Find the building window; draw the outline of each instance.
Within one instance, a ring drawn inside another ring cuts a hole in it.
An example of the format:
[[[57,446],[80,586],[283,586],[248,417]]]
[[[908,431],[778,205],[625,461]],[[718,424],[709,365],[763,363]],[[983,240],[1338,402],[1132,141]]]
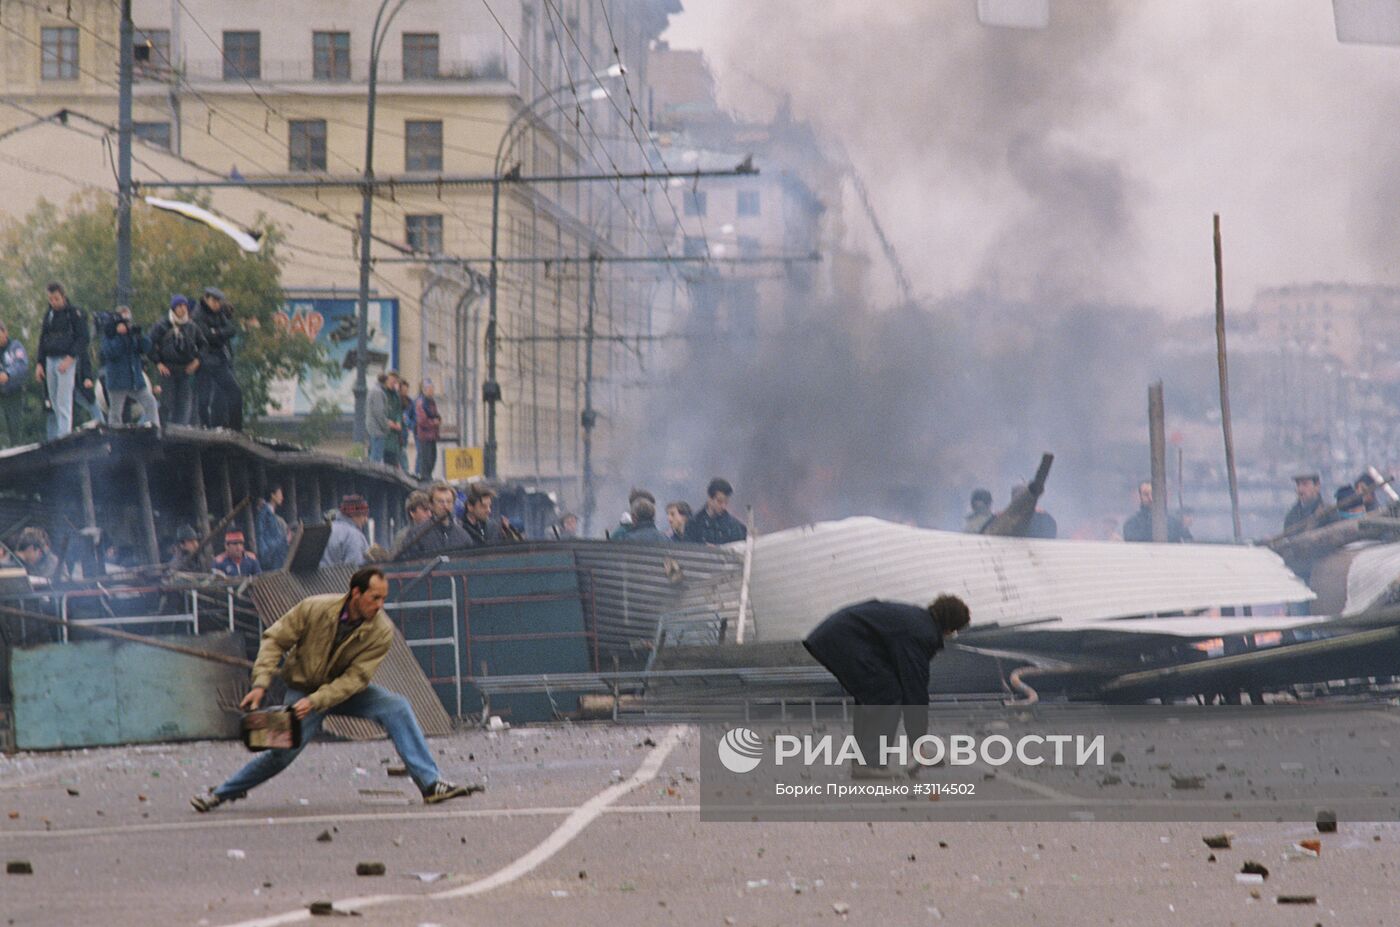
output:
[[[346,32],[313,32],[313,76],[315,80],[336,81],[350,81],[350,34]]]
[[[323,120],[290,120],[289,128],[290,171],[301,171],[325,170],[327,165],[327,123]]]
[[[439,35],[435,33],[404,33],[402,37],[403,78],[407,80],[426,79],[436,79],[439,75]]]
[[[167,122],[134,122],[133,127],[134,136],[148,143],[170,150],[172,146],[171,124]]]
[[[169,75],[171,67],[170,52],[170,31],[163,29],[135,30],[133,41],[134,67],[134,75],[136,79],[161,79]]]
[[[708,252],[707,243],[704,237],[700,236],[685,236],[683,244],[683,256],[688,257],[708,257]]]
[[[76,80],[79,75],[79,30],[75,27],[43,27],[41,31],[42,58],[41,63],[41,76],[43,80]]]
[[[414,251],[440,255],[443,250],[443,216],[435,214],[429,215],[407,215],[405,219],[407,244]]]
[[[707,193],[703,191],[690,190],[685,193],[684,206],[685,216],[700,217],[706,216],[707,204]]]
[[[441,171],[443,166],[443,123],[439,121],[427,121],[407,120],[405,124],[405,170],[410,171]]]
[[[760,191],[738,191],[736,214],[741,217],[755,217],[760,215],[761,210]]]
[[[255,31],[247,32],[225,31],[223,35],[223,79],[229,81],[261,79],[260,56],[260,32]]]

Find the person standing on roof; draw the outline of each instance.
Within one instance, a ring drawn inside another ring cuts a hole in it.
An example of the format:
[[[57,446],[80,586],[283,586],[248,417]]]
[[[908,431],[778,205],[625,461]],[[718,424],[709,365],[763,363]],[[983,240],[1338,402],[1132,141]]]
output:
[[[4,322],[0,320],[0,424],[4,430],[5,447],[18,446],[22,441],[21,425],[23,416],[25,379],[29,371],[29,359],[24,346],[19,340],[11,337]]]
[[[35,380],[46,386],[50,410],[47,431],[50,440],[69,434],[73,428],[73,408],[76,380],[79,373],[79,359],[88,353],[90,336],[87,318],[83,311],[69,302],[63,286],[55,281],[46,286],[48,307],[44,315],[35,366]]]
[[[208,427],[220,427],[241,431],[243,427],[243,396],[233,372],[234,344],[238,329],[223,292],[218,287],[208,286],[193,313],[193,318],[203,334],[206,344],[196,378],[197,395],[196,399],[198,422]]]
[[[194,323],[190,315],[188,298],[181,294],[176,294],[171,297],[169,313],[152,327],[150,357],[155,362],[161,381],[161,402],[163,406],[163,419],[167,424],[186,425],[196,424],[195,408],[197,377],[201,364],[200,358],[207,351],[207,343],[199,326]]]
[[[157,401],[145,377],[143,359],[152,350],[152,341],[133,320],[130,306],[118,306],[114,316],[108,318],[100,345],[100,354],[105,366],[105,390],[108,407],[107,420],[109,425],[123,425],[126,402],[129,396],[136,400],[142,412],[141,423],[160,427],[160,416]]]

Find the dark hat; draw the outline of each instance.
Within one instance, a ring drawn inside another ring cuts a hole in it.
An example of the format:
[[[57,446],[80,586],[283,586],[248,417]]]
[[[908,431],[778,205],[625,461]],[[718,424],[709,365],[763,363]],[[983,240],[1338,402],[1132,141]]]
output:
[[[180,542],[191,540],[198,540],[199,536],[191,526],[187,525],[182,525],[177,529],[176,540]]]
[[[339,507],[339,511],[347,516],[369,515],[369,504],[361,494],[349,494],[342,497]]]
[[[226,543],[231,542],[242,542],[246,539],[242,531],[235,529],[229,529],[225,534],[224,538]]]
[[[1336,504],[1338,508],[1344,510],[1364,505],[1364,501],[1360,495],[1352,486],[1342,486],[1337,489],[1335,493]]]
[[[173,310],[177,305],[182,304],[188,306],[189,302],[188,298],[181,294],[175,294],[171,297],[170,304],[170,308]]]
[[[983,502],[989,505],[992,503],[992,496],[989,490],[978,488],[972,494],[971,499],[972,503]]]
[[[1291,478],[1296,482],[1311,482],[1320,483],[1320,473],[1315,472],[1307,472],[1296,474]]]
[[[222,301],[226,298],[222,290],[214,286],[206,286],[203,292],[206,297],[213,297]]]

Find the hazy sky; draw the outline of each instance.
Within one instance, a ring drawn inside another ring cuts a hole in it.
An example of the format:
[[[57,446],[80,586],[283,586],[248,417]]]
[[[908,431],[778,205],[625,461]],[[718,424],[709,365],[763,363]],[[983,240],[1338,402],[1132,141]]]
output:
[[[738,109],[770,110],[776,97],[762,84],[790,94],[794,111],[843,146],[862,175],[920,294],[939,297],[975,288],[1015,298],[1131,302],[1179,314],[1207,310],[1213,303],[1210,229],[1212,212],[1221,212],[1225,235],[1227,301],[1243,310],[1258,287],[1316,280],[1400,284],[1400,245],[1393,231],[1400,212],[1400,49],[1337,43],[1330,2],[1319,0],[1052,0],[1052,28],[1038,33],[979,27],[973,0],[821,0],[688,0],[668,35],[674,47],[702,47],[717,74],[723,104]]]

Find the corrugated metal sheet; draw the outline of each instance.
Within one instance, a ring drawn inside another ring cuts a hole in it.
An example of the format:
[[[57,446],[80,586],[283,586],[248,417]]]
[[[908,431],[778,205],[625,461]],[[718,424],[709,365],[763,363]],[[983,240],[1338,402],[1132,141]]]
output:
[[[571,541],[577,559],[586,608],[590,609],[597,629],[601,669],[611,669],[614,662],[627,669],[648,658],[660,623],[727,626],[731,638],[737,617],[743,556],[731,550],[690,545],[651,545],[620,542]]]
[[[1347,576],[1346,593],[1346,602],[1342,615],[1347,616],[1357,614],[1374,605],[1379,604],[1386,598],[1391,586],[1400,578],[1400,543],[1371,545],[1357,552],[1351,563]]]
[[[396,628],[394,641],[374,677],[375,683],[408,699],[423,730],[428,736],[442,736],[451,732],[451,720],[402,635]],[[345,566],[322,570],[304,577],[282,572],[264,574],[252,580],[248,590],[265,628],[307,596],[344,592],[355,569]],[[356,740],[380,739],[385,736],[379,725],[369,721],[332,715],[326,719],[325,728],[335,735]]]
[[[873,597],[924,603],[940,593],[958,594],[970,604],[975,622],[1011,622],[1054,617],[1066,629],[1083,622],[1221,606],[1258,605],[1311,600],[1314,594],[1268,549],[1206,545],[1168,545],[998,538],[905,527],[872,518],[855,518],[792,529],[756,539],[751,592],[755,627],[760,638],[771,641],[803,638],[824,616],[842,606]]]

